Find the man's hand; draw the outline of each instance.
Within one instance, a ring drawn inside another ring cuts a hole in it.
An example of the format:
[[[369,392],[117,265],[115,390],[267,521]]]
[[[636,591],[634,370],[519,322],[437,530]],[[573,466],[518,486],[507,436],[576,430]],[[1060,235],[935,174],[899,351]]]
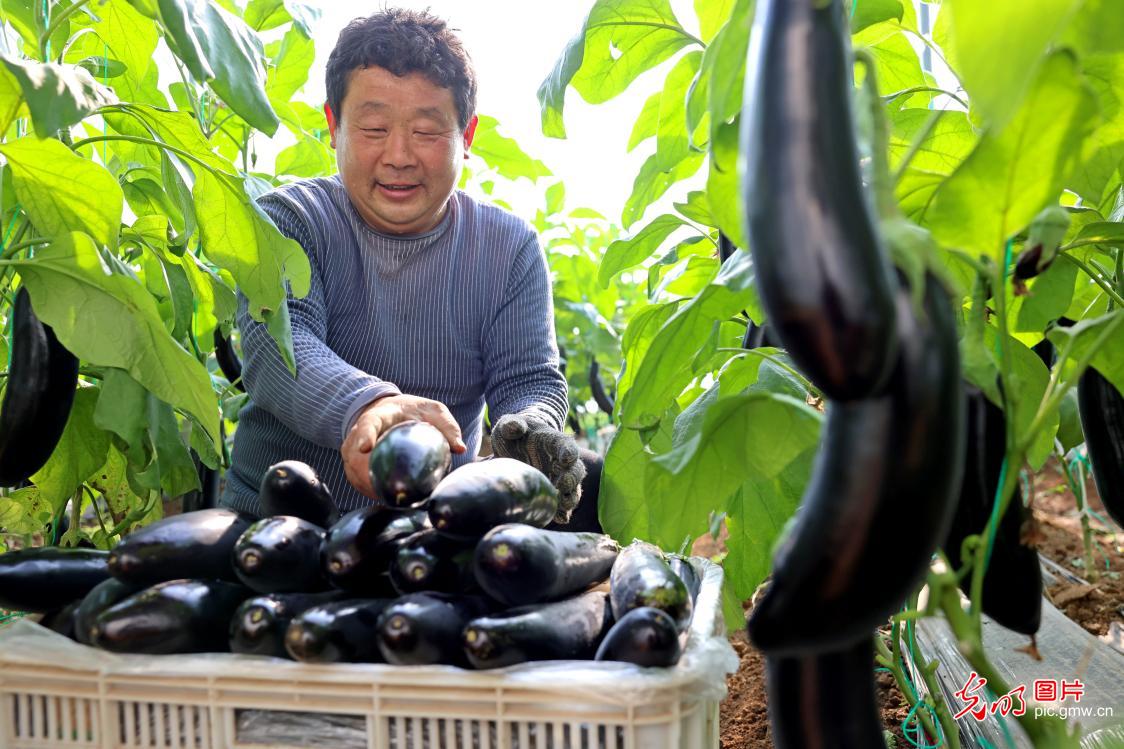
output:
[[[368,497],[375,499],[369,473],[370,453],[381,434],[395,424],[411,420],[424,421],[433,425],[446,437],[454,454],[464,453],[467,448],[463,442],[458,424],[446,406],[440,402],[412,395],[404,394],[379,398],[362,411],[341,446],[341,454],[347,479],[359,492]]]
[[[493,451],[497,456],[512,458],[531,465],[544,473],[560,493],[559,508],[554,521],[563,524],[568,523],[572,512],[579,502],[581,494],[581,483],[586,473],[585,465],[579,458],[579,449],[574,439],[554,428],[539,416],[529,413],[503,415],[494,425],[491,436]]]

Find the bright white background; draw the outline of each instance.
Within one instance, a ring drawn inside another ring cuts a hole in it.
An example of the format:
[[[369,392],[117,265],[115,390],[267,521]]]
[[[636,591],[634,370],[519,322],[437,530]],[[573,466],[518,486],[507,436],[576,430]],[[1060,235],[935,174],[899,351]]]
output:
[[[567,140],[547,138],[542,135],[536,91],[569,40],[578,32],[594,0],[564,0],[555,3],[542,0],[399,0],[395,6],[430,10],[456,28],[475,64],[479,85],[478,112],[498,118],[502,134],[515,138],[530,155],[541,160],[566,184],[568,209],[585,206],[597,209],[617,223],[634,177],[655,145],[650,141],[637,147],[632,153],[625,153],[630,131],[647,95],[656,91],[668,69],[666,64],[638,79],[630,90],[607,103],[591,107],[572,88],[567,91],[565,117]],[[316,59],[301,99],[318,105],[324,101],[324,66],[339,33],[349,20],[383,6],[369,6],[334,0],[314,0],[309,3],[321,9],[321,19],[315,29]],[[697,24],[690,0],[671,0],[680,23],[693,32]],[[671,188],[667,198],[684,199],[691,183],[686,182]],[[553,180],[546,178],[539,191]],[[654,215],[662,206],[650,208]]]

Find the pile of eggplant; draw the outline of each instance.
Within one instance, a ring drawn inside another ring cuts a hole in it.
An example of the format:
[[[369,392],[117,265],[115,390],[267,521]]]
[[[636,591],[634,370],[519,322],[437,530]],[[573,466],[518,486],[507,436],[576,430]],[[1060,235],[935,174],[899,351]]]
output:
[[[411,421],[388,430],[372,450],[371,470],[378,501],[340,517],[329,491],[310,466],[292,460],[276,464],[263,476],[259,498],[265,517],[259,519],[221,507],[170,516],[131,533],[110,551],[34,547],[0,555],[0,608],[44,613],[43,624],[85,644],[116,652],[155,654],[231,651],[315,662],[384,662],[401,665],[444,664],[484,670],[534,660],[585,659],[625,661],[643,666],[668,667],[679,660],[700,582],[694,566],[639,541],[623,549],[607,535],[546,530],[556,511],[558,492],[538,469],[511,459],[491,458],[449,472],[448,446],[434,427]]]

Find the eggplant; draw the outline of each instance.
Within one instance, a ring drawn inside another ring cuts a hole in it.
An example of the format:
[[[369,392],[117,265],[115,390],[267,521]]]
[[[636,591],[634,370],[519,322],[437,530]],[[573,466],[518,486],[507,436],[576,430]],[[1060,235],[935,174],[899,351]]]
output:
[[[111,575],[107,564],[108,552],[94,549],[53,547],[27,548],[0,554],[0,608],[16,611],[43,613],[54,611],[84,596],[92,589]]]
[[[39,622],[40,625],[72,640],[76,640],[76,614],[81,600],[75,600],[57,610],[44,614]]]
[[[285,648],[291,657],[299,661],[319,663],[383,662],[375,634],[380,614],[392,601],[388,599],[353,599],[317,605],[307,609],[294,617],[287,628],[284,640]]]
[[[800,656],[766,655],[766,679],[768,695],[768,710],[774,746],[779,749],[883,749],[885,743],[876,696],[874,672],[875,665],[872,638],[864,638],[844,648]]]
[[[124,599],[101,612],[90,631],[90,641],[98,647],[115,652],[161,654],[229,651],[228,632],[231,618],[242,601],[253,593],[242,585],[215,580],[183,580],[161,582]]]
[[[963,568],[962,544],[969,535],[984,535],[992,512],[1006,450],[1006,426],[1004,410],[989,401],[982,391],[967,384],[967,437],[965,451],[965,468],[956,509],[948,534],[942,546],[954,570]],[[1023,527],[1030,515],[1019,497],[1012,499],[997,528],[990,558],[983,580],[982,611],[1002,626],[1027,635],[1034,635],[1040,627],[1043,586],[1038,553],[1034,546],[1022,543]],[[971,573],[960,580],[960,588],[970,596]]]
[[[422,512],[399,514],[374,505],[349,512],[329,529],[321,546],[320,561],[324,573],[333,586],[361,596],[382,597],[395,595],[387,574],[390,563],[396,555],[399,547],[405,539],[428,525],[428,517]]]
[[[749,241],[762,305],[772,331],[794,362],[828,398],[844,401],[878,394],[887,383],[896,363],[896,308],[890,263],[863,190],[852,117],[852,62],[849,27],[840,0],[826,2],[759,0],[750,37],[740,148],[745,160],[742,180]]]
[[[1124,526],[1124,395],[1098,371],[1089,366],[1078,381],[1078,402],[1085,442],[1095,481],[1104,508],[1118,525]]]
[[[285,635],[288,627],[294,617],[314,606],[345,600],[349,594],[343,591],[329,591],[320,593],[275,593],[249,598],[242,602],[231,618],[229,634],[229,644],[231,652],[289,658],[285,646]]]
[[[469,621],[488,612],[492,607],[484,598],[470,596],[455,596],[426,592],[402,596],[383,611],[379,618],[375,635],[380,651],[387,662],[398,665],[416,665],[439,664],[468,666],[461,644],[461,633]]]
[[[691,600],[693,607],[697,599],[701,586],[701,579],[697,570],[687,557],[677,554],[667,554],[667,562],[671,570],[683,581]]]
[[[692,613],[692,601],[684,581],[674,573],[659,549],[653,545],[641,542],[635,542],[621,551],[612,567],[610,578],[610,591],[614,618],[619,619],[633,609],[644,606],[654,607],[663,610],[673,618],[678,629],[683,630],[689,625]]]
[[[103,611],[148,586],[125,582],[111,577],[100,583],[88,592],[79,603],[75,619],[75,639],[84,644],[92,644],[91,633],[97,618]]]
[[[244,585],[259,593],[310,592],[326,589],[328,585],[320,564],[320,549],[325,536],[323,529],[297,517],[289,516],[274,516],[257,521],[242,534],[234,546],[232,560],[237,576]]]
[[[389,508],[402,509],[417,509],[425,503],[435,488],[448,472],[451,465],[451,450],[447,439],[436,427],[426,422],[411,420],[394,425],[382,434],[371,451],[369,461],[370,478],[377,501]]]
[[[428,510],[431,523],[440,532],[453,538],[478,539],[494,527],[507,523],[523,523],[543,528],[552,521],[558,509],[558,491],[543,473],[528,464],[510,458],[494,457],[464,465],[451,473],[438,485],[431,495]]]
[[[607,392],[600,376],[600,366],[595,357],[591,356],[589,374],[589,382],[592,398],[600,410],[607,415],[611,417],[615,406],[615,400]],[[581,432],[580,428],[574,430],[576,434]]]
[[[216,579],[238,582],[231,560],[233,547],[253,521],[253,517],[225,508],[213,508],[166,517],[131,533],[109,552],[107,563],[110,573],[115,577],[126,582],[151,584],[176,579]]]
[[[487,594],[508,606],[517,606],[568,597],[606,579],[620,551],[619,545],[607,535],[546,530],[522,524],[506,524],[492,529],[476,545],[474,560],[475,579]]]
[[[600,661],[622,661],[645,667],[667,667],[677,664],[682,652],[679,630],[674,619],[663,610],[651,607],[640,607],[631,610],[613,624],[596,652],[594,659]]]
[[[930,559],[949,529],[963,475],[965,435],[965,398],[960,376],[957,327],[949,297],[934,276],[927,276],[921,311],[915,310],[908,288],[898,291],[899,362],[887,394],[863,400],[830,403],[811,478],[789,533],[781,538],[773,558],[773,581],[748,620],[750,640],[765,653],[796,654],[841,647],[870,636],[919,584],[928,570]]]
[[[27,480],[46,464],[62,436],[71,410],[78,382],[79,361],[58,340],[52,328],[41,322],[34,312],[27,288],[20,286],[11,313],[11,342],[7,381],[0,410],[0,486],[10,487]]]
[[[442,536],[433,527],[419,531],[403,540],[389,567],[389,578],[395,590],[401,594],[429,591],[452,593],[476,588],[472,567],[472,544]]]
[[[479,669],[498,668],[529,661],[591,659],[614,620],[608,595],[602,591],[590,591],[571,598],[549,603],[520,607],[470,621],[463,631],[464,651],[473,667]]]
[[[295,516],[322,528],[328,528],[339,520],[339,511],[328,487],[320,479],[316,471],[306,463],[294,460],[287,460],[273,465],[268,468],[261,482],[258,499],[264,516]]]
[[[213,339],[216,361],[222,374],[234,387],[239,392],[246,392],[242,377],[242,362],[233,348],[231,339],[223,335],[220,328],[216,327],[213,334]]]

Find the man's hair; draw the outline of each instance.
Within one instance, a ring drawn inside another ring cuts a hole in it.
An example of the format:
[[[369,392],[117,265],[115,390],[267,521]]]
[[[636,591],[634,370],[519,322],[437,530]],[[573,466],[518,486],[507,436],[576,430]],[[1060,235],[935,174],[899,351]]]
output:
[[[326,85],[328,103],[337,120],[341,115],[341,108],[351,74],[355,70],[378,66],[399,77],[419,72],[434,84],[451,90],[458,114],[458,124],[463,132],[476,108],[477,82],[471,61],[461,41],[443,20],[426,11],[388,8],[366,17],[353,20],[343,29],[327,62]]]

